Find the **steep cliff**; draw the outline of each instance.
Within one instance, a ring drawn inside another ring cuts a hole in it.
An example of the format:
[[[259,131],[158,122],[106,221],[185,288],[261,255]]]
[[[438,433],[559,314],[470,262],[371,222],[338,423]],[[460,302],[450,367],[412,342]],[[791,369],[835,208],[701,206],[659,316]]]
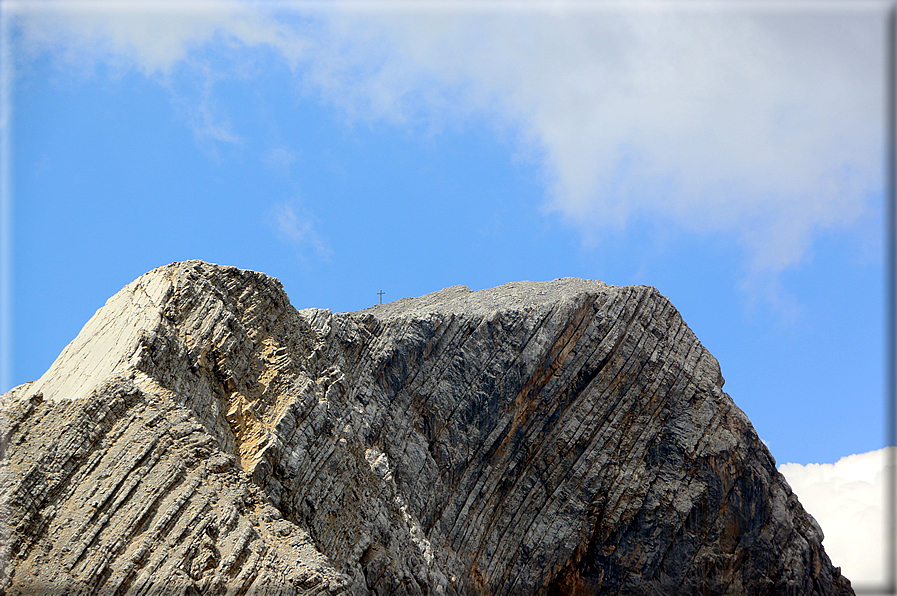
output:
[[[822,531],[798,502],[743,413],[722,390],[720,369],[665,297],[649,286],[617,287],[580,279],[515,283],[473,293],[461,286],[352,313],[293,309],[277,280],[259,273],[193,261],[164,266],[138,278],[106,303],[40,379],[2,395],[5,440],[1,487],[5,591],[12,594],[853,594],[822,548]]]

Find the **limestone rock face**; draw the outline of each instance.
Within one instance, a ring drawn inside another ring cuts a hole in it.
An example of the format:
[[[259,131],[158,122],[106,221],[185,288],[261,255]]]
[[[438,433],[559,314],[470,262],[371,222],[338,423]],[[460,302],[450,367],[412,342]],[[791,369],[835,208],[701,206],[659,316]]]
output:
[[[648,286],[618,287],[578,279],[515,283],[474,293],[461,286],[352,313],[293,309],[278,281],[264,274],[192,261],[164,266],[140,277],[106,302],[42,378],[2,395],[5,448],[0,486],[4,590],[10,594],[853,594],[849,583],[825,555],[820,528],[799,504],[746,417],[723,391],[719,366],[664,297]]]

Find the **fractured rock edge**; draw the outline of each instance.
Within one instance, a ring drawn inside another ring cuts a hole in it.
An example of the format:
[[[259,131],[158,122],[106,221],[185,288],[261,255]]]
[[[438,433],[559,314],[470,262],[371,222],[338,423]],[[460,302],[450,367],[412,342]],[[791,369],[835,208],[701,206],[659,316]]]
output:
[[[1,487],[6,593],[161,594],[178,593],[345,594],[562,594],[585,593],[853,594],[849,583],[823,552],[821,531],[794,496],[745,416],[724,392],[718,363],[698,341],[666,298],[648,286],[617,287],[578,279],[515,283],[476,292],[460,286],[351,313],[293,309],[278,280],[260,273],[190,261],[168,265],[143,275],[108,300],[41,378],[2,395],[6,444]]]

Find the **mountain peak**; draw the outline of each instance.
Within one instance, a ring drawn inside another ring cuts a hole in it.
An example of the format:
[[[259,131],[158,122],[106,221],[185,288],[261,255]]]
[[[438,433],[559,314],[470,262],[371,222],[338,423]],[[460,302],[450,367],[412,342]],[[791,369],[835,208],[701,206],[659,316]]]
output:
[[[744,414],[722,390],[720,367],[661,293],[647,286],[613,287],[601,282],[568,278],[545,282],[516,282],[477,292],[461,285],[348,313],[293,308],[277,279],[259,273],[188,260],[155,269],[129,284],[106,303],[41,378],[2,396],[9,429],[2,490],[3,518],[11,520],[3,588],[11,595],[58,589],[94,594],[179,593],[380,594],[589,594],[593,593],[852,594],[849,583],[830,562],[821,544],[823,533],[794,496]]]

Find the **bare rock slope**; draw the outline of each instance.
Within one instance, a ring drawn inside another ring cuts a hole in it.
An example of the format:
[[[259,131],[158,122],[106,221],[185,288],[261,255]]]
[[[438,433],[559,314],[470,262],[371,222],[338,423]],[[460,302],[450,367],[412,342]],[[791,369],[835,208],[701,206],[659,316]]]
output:
[[[794,496],[746,417],[723,391],[719,367],[666,299],[650,286],[618,287],[578,279],[515,283],[473,293],[461,286],[352,313],[293,309],[277,280],[260,273],[190,261],[161,267],[138,278],[109,300],[41,378],[2,395],[5,452],[2,462],[2,588],[12,594],[853,594],[822,548],[822,532]]]

